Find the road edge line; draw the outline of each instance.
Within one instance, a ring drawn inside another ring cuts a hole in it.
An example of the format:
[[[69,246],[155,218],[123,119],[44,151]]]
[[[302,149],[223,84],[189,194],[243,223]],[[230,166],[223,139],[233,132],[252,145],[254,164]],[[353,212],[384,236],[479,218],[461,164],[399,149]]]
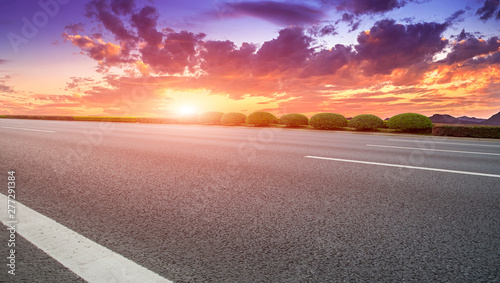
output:
[[[112,251],[105,247],[98,244],[49,218],[16,201],[17,215],[16,232],[30,242],[86,281],[91,282],[159,282],[171,283],[172,282],[126,258],[119,254]],[[0,192],[0,219],[4,225],[11,226],[9,222],[7,208],[8,197]]]

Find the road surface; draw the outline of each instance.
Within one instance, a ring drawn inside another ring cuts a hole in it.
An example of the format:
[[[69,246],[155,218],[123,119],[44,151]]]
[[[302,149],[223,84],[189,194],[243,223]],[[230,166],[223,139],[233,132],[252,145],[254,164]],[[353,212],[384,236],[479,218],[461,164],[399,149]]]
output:
[[[397,135],[380,135],[339,132],[211,126],[110,123],[0,119],[0,173],[4,182],[1,193],[6,196],[8,170],[16,171],[16,199],[25,206],[163,278],[176,282],[341,282],[345,281],[386,282],[499,282],[500,275],[500,141]],[[6,264],[1,264],[0,279],[36,281],[44,275],[56,282],[82,282],[79,273],[54,259],[23,238],[22,227],[20,223],[17,248],[20,253],[16,277],[10,276]],[[0,234],[1,258],[8,257],[8,231],[4,228]]]

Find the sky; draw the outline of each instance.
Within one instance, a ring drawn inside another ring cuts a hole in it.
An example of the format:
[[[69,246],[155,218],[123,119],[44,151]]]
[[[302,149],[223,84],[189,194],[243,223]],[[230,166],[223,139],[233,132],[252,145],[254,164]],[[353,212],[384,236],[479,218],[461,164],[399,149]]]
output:
[[[96,0],[88,1],[66,0],[2,0],[0,21],[0,114],[37,115],[70,115],[160,117],[175,117],[188,110],[200,113],[209,111],[238,112],[269,111],[278,116],[289,113],[301,113],[309,116],[321,112],[339,113],[347,117],[363,114],[374,114],[384,119],[400,113],[413,112],[426,115],[441,114],[487,118],[500,111],[500,0],[494,0],[310,0],[306,1],[170,0]]]

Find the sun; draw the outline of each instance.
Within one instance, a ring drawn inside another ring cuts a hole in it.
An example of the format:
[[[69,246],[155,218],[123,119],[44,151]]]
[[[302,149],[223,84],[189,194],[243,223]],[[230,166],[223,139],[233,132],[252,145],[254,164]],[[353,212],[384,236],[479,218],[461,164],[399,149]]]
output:
[[[185,105],[178,108],[178,113],[182,115],[188,115],[195,114],[196,112],[196,108],[192,106],[186,105]]]

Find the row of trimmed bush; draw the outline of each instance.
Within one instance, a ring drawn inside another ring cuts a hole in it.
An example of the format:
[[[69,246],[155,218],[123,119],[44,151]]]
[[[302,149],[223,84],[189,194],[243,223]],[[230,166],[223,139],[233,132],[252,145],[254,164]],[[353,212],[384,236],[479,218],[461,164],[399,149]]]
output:
[[[346,127],[350,127],[359,130],[376,130],[382,128],[389,128],[409,132],[430,132],[432,128],[432,134],[438,136],[474,137],[489,138],[500,138],[500,127],[484,126],[450,125],[433,125],[429,118],[420,114],[410,113],[399,114],[394,116],[387,121],[384,121],[375,115],[367,114],[358,115],[348,121],[344,116],[334,113],[319,113],[308,119],[305,115],[296,113],[286,114],[279,118],[268,112],[258,111],[246,116],[245,114],[233,112],[225,114],[221,112],[207,112],[200,115],[191,115],[183,116],[178,119],[161,118],[117,117],[75,116],[52,116],[30,115],[0,115],[0,118],[23,119],[59,120],[80,121],[85,121],[118,122],[161,123],[173,124],[177,122],[184,123],[218,124],[233,125],[246,124],[258,126],[265,126],[273,124],[280,124],[292,127],[299,127],[309,125],[317,129],[340,129]]]
[[[388,128],[406,131],[421,131],[430,130],[433,125],[429,118],[423,115],[412,113],[406,113],[397,115],[385,122],[380,118],[374,115],[368,114],[359,115],[348,121],[343,115],[335,113],[320,113],[316,114],[309,119],[305,115],[296,113],[286,114],[279,119],[271,113],[262,111],[252,112],[248,117],[242,113],[237,113],[233,112],[225,114],[221,112],[207,112],[200,115],[187,115],[179,118],[179,123],[224,124],[230,124],[234,125],[241,124],[247,124],[257,126],[267,126],[273,124],[282,124],[291,127],[297,127],[309,125],[314,128],[323,130],[334,129],[340,129],[346,127],[350,127],[359,130],[376,130],[382,128]]]
[[[500,139],[500,127],[486,126],[449,125],[435,125],[432,130],[432,135],[439,136],[469,137],[482,138],[493,138]]]

